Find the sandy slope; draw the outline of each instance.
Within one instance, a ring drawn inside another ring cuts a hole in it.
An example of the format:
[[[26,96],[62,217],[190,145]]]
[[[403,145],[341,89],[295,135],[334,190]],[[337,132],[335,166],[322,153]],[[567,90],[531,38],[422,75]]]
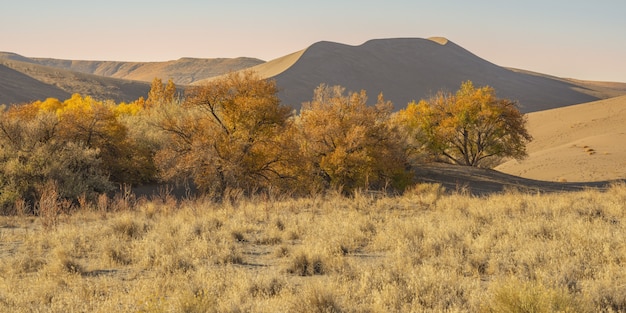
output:
[[[553,181],[596,181],[626,178],[626,95],[615,98],[538,112],[528,114],[528,128],[535,140],[528,145],[529,157],[522,161],[509,161],[497,167],[496,170],[510,174],[528,178]]]
[[[273,77],[285,71],[299,60],[306,50],[304,49],[273,60],[250,68],[252,70],[258,73],[262,77],[266,78]]]

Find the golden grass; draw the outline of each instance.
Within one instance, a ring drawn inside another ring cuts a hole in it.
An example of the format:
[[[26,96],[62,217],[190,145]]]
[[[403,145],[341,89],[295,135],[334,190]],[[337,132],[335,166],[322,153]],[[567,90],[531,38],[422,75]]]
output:
[[[0,218],[0,312],[396,312],[626,312],[626,185],[616,185],[606,192],[592,191],[557,194],[528,194],[513,192],[481,198],[459,195],[444,195],[438,186],[420,186],[404,196],[392,197],[358,194],[351,198],[332,196],[282,200],[250,199],[218,204],[199,200],[177,203],[158,201],[141,201],[129,210],[114,212],[84,209],[58,218],[53,225],[43,226],[40,218],[14,216]]]

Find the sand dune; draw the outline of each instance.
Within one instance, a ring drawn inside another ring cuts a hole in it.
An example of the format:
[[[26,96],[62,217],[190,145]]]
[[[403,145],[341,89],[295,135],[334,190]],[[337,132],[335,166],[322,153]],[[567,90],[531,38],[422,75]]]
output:
[[[386,99],[391,100],[398,110],[411,101],[425,98],[441,90],[455,91],[464,80],[472,80],[477,86],[489,85],[495,88],[499,96],[518,100],[524,113],[597,100],[600,96],[580,91],[586,88],[569,81],[507,69],[482,59],[445,38],[437,37],[432,39],[404,38],[371,40],[359,46],[352,46],[324,41],[316,43],[303,50],[256,67],[263,77],[275,79],[281,91],[280,96],[284,103],[299,109],[302,102],[311,100],[314,89],[320,84],[341,85],[352,91],[366,90],[370,97],[370,102],[374,102],[378,93],[383,92]],[[626,94],[625,89],[617,94]]]
[[[497,167],[497,170],[510,174],[527,178],[552,181],[597,181],[617,179],[626,179],[626,131],[626,96],[622,96],[605,100],[538,112],[528,114],[528,129],[535,139],[528,146],[529,157],[522,161],[509,161]]]

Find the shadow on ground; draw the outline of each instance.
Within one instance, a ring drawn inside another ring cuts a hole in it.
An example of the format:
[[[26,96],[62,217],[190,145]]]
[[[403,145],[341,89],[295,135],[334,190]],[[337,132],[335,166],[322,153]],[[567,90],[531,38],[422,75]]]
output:
[[[608,189],[612,184],[619,183],[626,183],[626,179],[622,180],[593,182],[552,182],[527,179],[499,172],[494,170],[440,163],[431,163],[422,165],[415,169],[416,175],[421,183],[441,183],[449,192],[463,192],[478,196],[486,195],[503,192],[509,190],[518,190],[524,192],[554,192],[577,191],[588,189]]]

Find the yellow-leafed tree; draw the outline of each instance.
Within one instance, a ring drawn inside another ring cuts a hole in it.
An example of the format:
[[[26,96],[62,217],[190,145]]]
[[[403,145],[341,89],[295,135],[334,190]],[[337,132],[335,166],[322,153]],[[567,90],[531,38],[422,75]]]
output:
[[[68,141],[59,134],[62,125],[56,114],[40,109],[42,102],[14,106],[7,110],[0,110],[0,214],[9,213],[13,214],[18,212],[11,212],[10,207],[18,201],[24,201],[28,208],[28,213],[37,213],[36,204],[48,186],[54,185],[58,193],[59,198],[76,201],[78,197],[85,196],[92,201],[97,194],[110,191],[112,186],[108,180],[108,176],[102,169],[99,153],[97,149],[86,147],[83,143]],[[61,103],[54,99],[47,99],[45,103]]]
[[[507,99],[497,98],[494,89],[488,86],[476,88],[472,82],[468,81],[463,83],[458,91],[454,94],[441,92],[426,100],[422,100],[418,103],[410,103],[406,109],[399,112],[399,118],[426,150],[455,164],[483,167],[493,166],[500,159],[504,157],[512,157],[518,159],[526,157],[526,145],[532,138],[526,128],[526,118],[519,110],[515,102]]]
[[[166,143],[156,156],[165,178],[191,177],[201,191],[221,197],[228,188],[244,190],[250,192],[266,189],[276,185],[276,181],[285,178],[281,171],[286,165],[285,157],[281,152],[281,144],[291,111],[288,107],[281,105],[277,95],[278,91],[274,81],[260,79],[255,73],[249,71],[244,73],[232,73],[222,78],[214,80],[205,85],[191,88],[182,106],[175,104],[158,108],[160,120],[154,125],[166,135]]]
[[[384,100],[381,93],[375,106],[368,106],[366,91],[346,93],[344,87],[320,85],[314,92],[313,100],[304,104],[297,123],[300,133],[301,149],[304,174],[308,175],[311,182],[311,187],[340,189],[343,193],[350,193],[358,189],[390,189],[401,190],[410,182],[411,176],[407,169],[407,164],[400,138],[389,122],[393,104]]]
[[[160,78],[154,78],[151,85],[151,88],[148,94],[148,98],[146,99],[145,104],[148,108],[166,103],[171,103],[176,96],[176,87],[172,79],[169,79],[165,86]]]
[[[151,152],[144,149],[140,149],[128,134],[128,128],[120,121],[120,110],[115,104],[109,101],[100,101],[87,96],[83,96],[74,93],[71,98],[64,101],[60,104],[49,99],[42,103],[38,104],[42,111],[54,112],[58,118],[57,134],[62,140],[79,144],[89,148],[98,150],[103,172],[110,176],[111,181],[118,183],[137,184],[153,180],[156,174],[156,170],[152,161]]]

